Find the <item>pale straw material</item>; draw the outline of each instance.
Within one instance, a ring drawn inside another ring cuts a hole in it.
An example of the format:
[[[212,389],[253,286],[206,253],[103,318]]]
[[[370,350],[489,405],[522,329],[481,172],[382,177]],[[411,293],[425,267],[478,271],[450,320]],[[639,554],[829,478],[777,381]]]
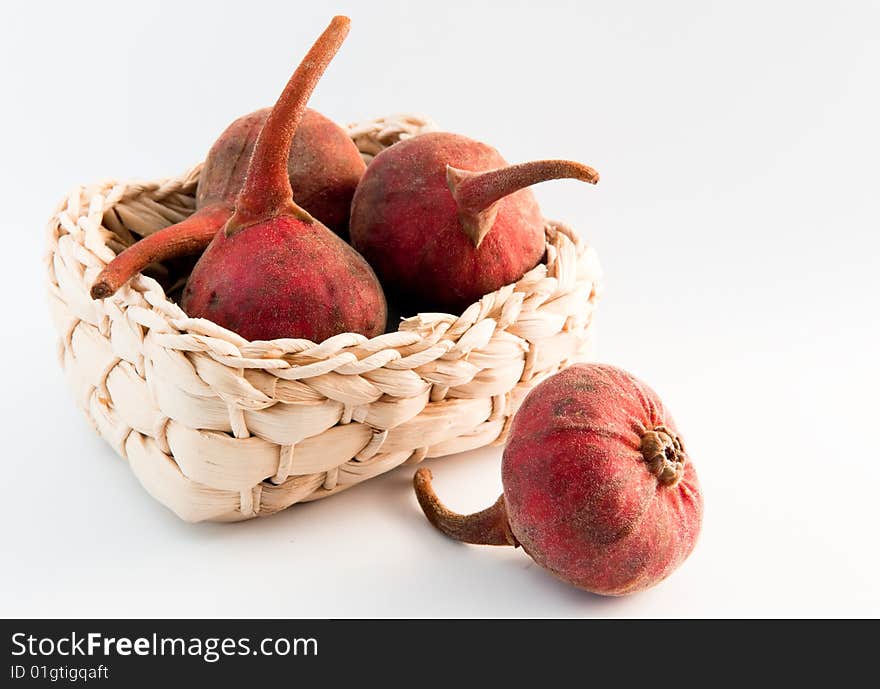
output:
[[[458,316],[428,312],[402,321],[397,331],[369,339],[357,334],[341,334],[319,344],[297,339],[251,342],[206,320],[188,318],[154,279],[140,274],[109,300],[92,301],[88,291],[99,270],[126,245],[192,213],[199,166],[181,176],[154,182],[108,182],[74,189],[49,222],[48,288],[51,310],[60,338],[59,355],[76,400],[98,433],[125,459],[148,492],[186,521],[233,521],[269,515],[300,501],[326,497],[398,466],[504,441],[512,415],[527,392],[541,379],[572,362],[589,358],[592,316],[601,272],[594,252],[565,224],[547,223],[547,259],[517,282],[488,295]],[[367,159],[395,142],[435,127],[423,117],[397,116],[350,126],[351,136]]]

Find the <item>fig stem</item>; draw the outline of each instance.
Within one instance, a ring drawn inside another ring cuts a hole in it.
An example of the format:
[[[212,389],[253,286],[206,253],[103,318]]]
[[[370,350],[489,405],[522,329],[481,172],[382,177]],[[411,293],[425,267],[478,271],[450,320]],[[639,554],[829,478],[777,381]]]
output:
[[[456,540],[469,544],[511,546],[518,547],[519,543],[511,532],[507,515],[505,500],[502,494],[490,508],[468,515],[462,515],[451,511],[442,504],[432,488],[432,473],[428,468],[422,467],[415,473],[413,481],[417,499],[429,522],[446,535]]]
[[[555,179],[570,178],[594,184],[599,181],[599,173],[594,169],[578,162],[566,160],[538,160],[481,172],[467,171],[447,165],[447,183],[457,205],[463,229],[477,249],[494,222],[497,211],[496,202],[515,192],[538,183]]]
[[[682,443],[679,437],[665,426],[661,425],[645,432],[642,436],[640,449],[649,470],[663,486],[673,487],[683,478],[685,465],[688,459]]]
[[[148,266],[153,263],[180,256],[197,254],[204,250],[231,215],[233,210],[226,204],[213,204],[202,208],[181,222],[162,229],[138,241],[118,254],[98,275],[90,290],[93,299],[103,299],[111,296],[129,280]]]
[[[307,222],[314,222],[313,218],[293,202],[288,167],[291,143],[310,97],[322,75],[341,46],[349,31],[350,19],[344,16],[336,16],[314,44],[291,77],[268,117],[258,137],[249,163],[245,182],[236,200],[235,211],[226,226],[226,235],[230,236],[245,227],[283,212],[288,212]]]

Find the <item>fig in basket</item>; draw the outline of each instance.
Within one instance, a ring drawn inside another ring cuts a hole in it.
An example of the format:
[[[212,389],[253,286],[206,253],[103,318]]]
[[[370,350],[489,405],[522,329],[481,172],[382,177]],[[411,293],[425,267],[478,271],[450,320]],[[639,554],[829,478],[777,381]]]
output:
[[[201,253],[232,215],[235,200],[242,187],[256,140],[270,112],[270,108],[265,108],[236,119],[220,136],[209,151],[199,178],[196,199],[196,212],[184,221],[160,230],[127,248],[105,267],[92,286],[91,293],[95,299],[109,297],[130,279],[152,263]],[[352,196],[366,166],[357,148],[341,127],[314,110],[306,109],[296,130],[288,156],[288,174],[295,202],[339,235],[346,236]]]
[[[432,488],[430,471],[423,467],[415,476],[416,495],[427,517],[438,529],[457,540],[476,544],[521,546],[536,562],[560,578],[579,587],[603,595],[622,595],[648,588],[670,575],[692,552],[701,526],[703,503],[696,472],[670,414],[651,388],[625,371],[606,365],[574,365],[532,389],[514,419],[502,461],[503,494],[491,508],[469,516],[452,513],[440,503]]]
[[[544,220],[534,196],[526,187],[551,179],[572,178],[595,184],[600,179],[595,169],[567,160],[544,160],[509,166],[494,148],[460,135],[449,133],[428,133],[406,140],[381,152],[369,165],[355,192],[350,223],[351,243],[373,266],[386,289],[409,301],[421,311],[439,309],[457,313],[490,292],[521,278],[543,258],[545,242]]]
[[[257,139],[244,184],[236,200],[233,215],[212,240],[191,273],[183,293],[182,306],[189,316],[206,318],[251,340],[300,337],[318,342],[341,332],[357,332],[371,337],[383,333],[386,320],[386,305],[383,291],[369,265],[355,250],[294,202],[288,172],[288,152],[311,92],[348,33],[349,19],[337,16],[304,58],[269,115]]]

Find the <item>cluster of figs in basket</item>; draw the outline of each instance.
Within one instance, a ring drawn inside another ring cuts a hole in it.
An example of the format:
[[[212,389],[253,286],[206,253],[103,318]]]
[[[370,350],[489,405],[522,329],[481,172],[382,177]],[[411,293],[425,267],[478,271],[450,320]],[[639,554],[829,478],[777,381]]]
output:
[[[92,284],[93,299],[107,298],[148,265],[186,255],[200,255],[182,291],[181,306],[189,317],[205,318],[250,340],[302,338],[317,342],[347,331],[374,337],[386,331],[387,294],[413,310],[458,313],[487,294],[517,280],[543,260],[545,222],[529,186],[551,179],[572,178],[595,184],[599,173],[584,164],[565,160],[544,160],[509,166],[494,148],[459,134],[426,132],[391,146],[366,165],[344,128],[306,106],[315,86],[349,32],[349,19],[336,16],[296,69],[275,105],[238,118],[224,131],[209,151],[198,184],[194,214],[133,244],[111,261]],[[529,393],[512,425],[502,461],[503,494],[492,507],[467,517],[447,510],[432,492],[430,470],[420,468],[414,479],[417,499],[431,522],[449,536],[464,542],[522,547],[536,562],[566,581],[593,592],[617,596],[649,587],[666,577],[690,554],[701,526],[702,500],[697,479],[674,423],[653,391],[632,375],[609,365],[577,364],[541,383]]]

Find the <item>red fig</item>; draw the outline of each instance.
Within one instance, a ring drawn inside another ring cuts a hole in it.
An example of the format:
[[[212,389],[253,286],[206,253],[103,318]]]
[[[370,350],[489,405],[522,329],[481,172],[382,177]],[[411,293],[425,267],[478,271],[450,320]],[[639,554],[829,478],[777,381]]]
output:
[[[690,555],[700,530],[703,502],[697,476],[672,418],[653,390],[630,374],[608,365],[575,365],[536,386],[525,399],[512,424],[502,463],[503,496],[489,509],[467,516],[452,513],[440,503],[431,486],[431,471],[422,467],[414,477],[418,501],[432,524],[451,537],[467,543],[521,546],[536,562],[560,578],[583,589],[606,595],[623,595],[651,587],[668,576]]]
[[[200,176],[196,198],[196,212],[184,221],[163,229],[137,242],[123,251],[102,270],[92,287],[91,296],[96,299],[109,297],[131,278],[152,263],[202,252],[231,216],[235,199],[244,183],[247,168],[257,137],[271,110],[266,108],[238,118],[222,133],[209,152]],[[307,108],[295,134],[288,156],[288,173],[296,202],[339,235],[346,235],[351,201],[357,184],[366,167],[357,148],[343,129],[316,111]]]
[[[307,108],[296,130],[288,157],[288,173],[295,202],[337,234],[347,234],[350,207],[354,191],[366,167],[357,148],[343,128],[316,111]],[[272,108],[263,108],[238,119],[229,126],[213,146],[209,153],[200,177],[196,199],[197,207],[204,208],[219,200],[227,206],[231,215],[235,199],[243,186],[248,164],[257,138]],[[212,233],[205,245],[214,237]]]
[[[534,196],[526,187],[549,179],[572,178],[596,184],[598,172],[575,161],[547,160],[509,166],[495,149],[460,135],[448,133],[427,133],[396,144],[380,153],[369,165],[354,195],[350,224],[351,244],[368,259],[387,289],[413,302],[420,310],[439,309],[459,312],[486,294],[519,279],[542,259],[545,244],[544,221]]]
[[[387,310],[382,290],[368,263],[347,244],[294,202],[288,172],[288,153],[311,92],[348,33],[350,21],[345,17],[335,17],[298,67],[265,122],[255,144],[244,184],[237,198],[233,215],[211,242],[192,271],[183,293],[182,308],[192,317],[206,318],[249,339],[304,338],[319,342],[340,332],[357,332],[371,337],[383,333]]]

